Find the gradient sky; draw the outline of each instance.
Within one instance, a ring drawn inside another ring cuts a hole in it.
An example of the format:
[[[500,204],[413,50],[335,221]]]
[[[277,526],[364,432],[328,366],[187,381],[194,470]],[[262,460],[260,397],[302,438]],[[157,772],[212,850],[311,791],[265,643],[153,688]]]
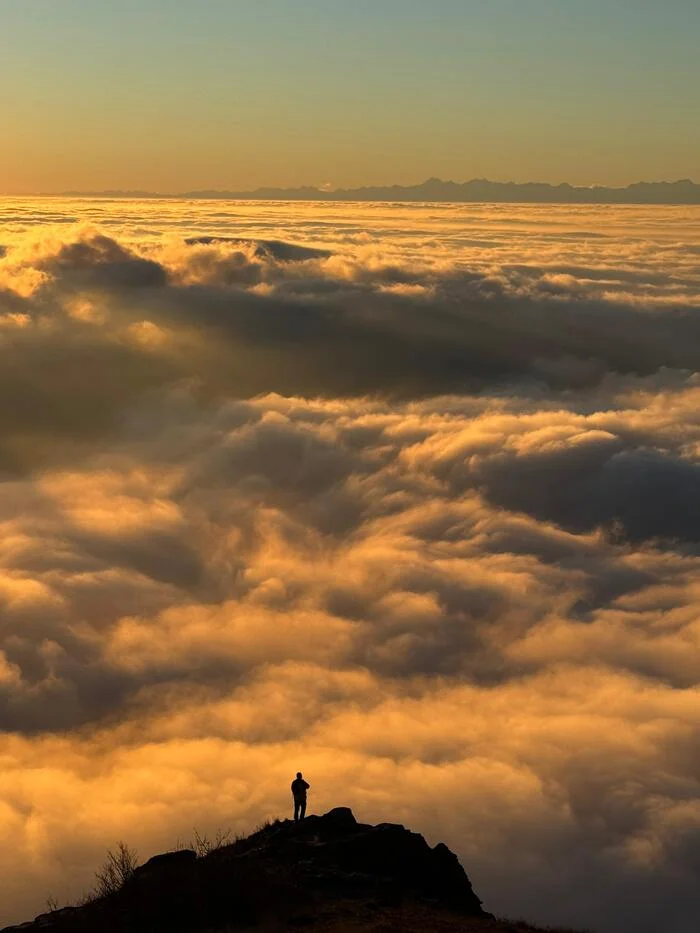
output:
[[[698,119],[700,4],[691,0],[352,0],[109,0],[0,0],[0,77],[4,91],[0,153],[0,190],[11,193],[116,187],[171,191],[197,187],[247,188],[259,185],[413,183],[433,174],[461,181],[470,177],[614,184],[700,175],[700,133]]]

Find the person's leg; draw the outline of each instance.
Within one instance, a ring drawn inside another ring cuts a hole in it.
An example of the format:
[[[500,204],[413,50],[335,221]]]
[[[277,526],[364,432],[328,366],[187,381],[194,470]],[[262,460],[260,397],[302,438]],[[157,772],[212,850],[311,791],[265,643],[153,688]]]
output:
[[[295,822],[299,820],[299,813],[301,806],[301,802],[298,798],[294,798],[294,820]]]
[[[303,798],[300,802],[300,818],[302,821],[305,817],[306,811],[306,798]]]

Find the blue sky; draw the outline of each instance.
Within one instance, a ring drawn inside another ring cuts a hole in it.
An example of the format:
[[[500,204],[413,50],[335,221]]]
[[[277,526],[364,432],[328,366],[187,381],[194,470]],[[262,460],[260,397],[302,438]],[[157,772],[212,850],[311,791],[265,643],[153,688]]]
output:
[[[699,65],[700,5],[692,0],[431,0],[258,0],[254,3],[237,0],[0,0],[0,81],[14,92],[4,101],[4,139],[0,154],[0,190],[21,191],[103,187],[143,187],[174,191],[186,187],[413,182],[432,174],[461,180],[472,176],[614,184],[700,174]]]

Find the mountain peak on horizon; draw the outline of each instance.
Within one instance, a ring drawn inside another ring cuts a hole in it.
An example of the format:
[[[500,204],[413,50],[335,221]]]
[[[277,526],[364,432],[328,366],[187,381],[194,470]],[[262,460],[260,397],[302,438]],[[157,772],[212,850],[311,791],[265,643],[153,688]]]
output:
[[[456,855],[443,843],[430,847],[423,836],[391,822],[374,825],[358,823],[349,807],[338,807],[321,816],[309,816],[298,824],[290,820],[269,822],[247,837],[200,855],[187,848],[154,856],[141,866],[130,870],[124,882],[104,896],[88,899],[80,906],[64,908],[40,915],[34,921],[5,929],[2,933],[94,933],[216,933],[255,926],[262,931],[293,927],[335,933],[365,930],[401,929],[405,933],[418,933],[428,928],[448,933],[504,933],[518,929],[522,933],[537,933],[536,927],[497,921],[483,907]]]
[[[638,181],[623,187],[597,185],[581,186],[568,183],[494,181],[484,178],[475,178],[461,183],[432,176],[415,185],[368,185],[352,188],[330,188],[306,185],[287,187],[262,186],[252,190],[196,189],[173,194],[138,191],[66,191],[54,196],[79,197],[168,198],[250,200],[420,202],[427,201],[462,203],[529,203],[691,205],[700,204],[700,185],[688,178],[671,181]]]

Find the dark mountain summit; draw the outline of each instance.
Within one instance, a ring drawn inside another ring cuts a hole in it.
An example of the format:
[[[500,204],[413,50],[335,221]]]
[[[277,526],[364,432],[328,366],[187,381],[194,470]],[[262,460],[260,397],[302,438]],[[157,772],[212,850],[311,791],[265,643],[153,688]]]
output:
[[[483,931],[489,933],[533,929],[522,925],[499,922],[484,910],[457,858],[442,842],[431,848],[422,836],[390,822],[373,826],[358,823],[348,808],[337,808],[322,816],[311,816],[299,824],[289,821],[271,823],[249,836],[198,858],[194,851],[186,849],[155,856],[132,872],[118,889],[81,905],[53,911],[22,925],[8,928],[2,933],[45,931],[49,933],[206,933],[217,933],[254,928],[261,930],[303,929],[342,933],[355,930],[398,931]]]

